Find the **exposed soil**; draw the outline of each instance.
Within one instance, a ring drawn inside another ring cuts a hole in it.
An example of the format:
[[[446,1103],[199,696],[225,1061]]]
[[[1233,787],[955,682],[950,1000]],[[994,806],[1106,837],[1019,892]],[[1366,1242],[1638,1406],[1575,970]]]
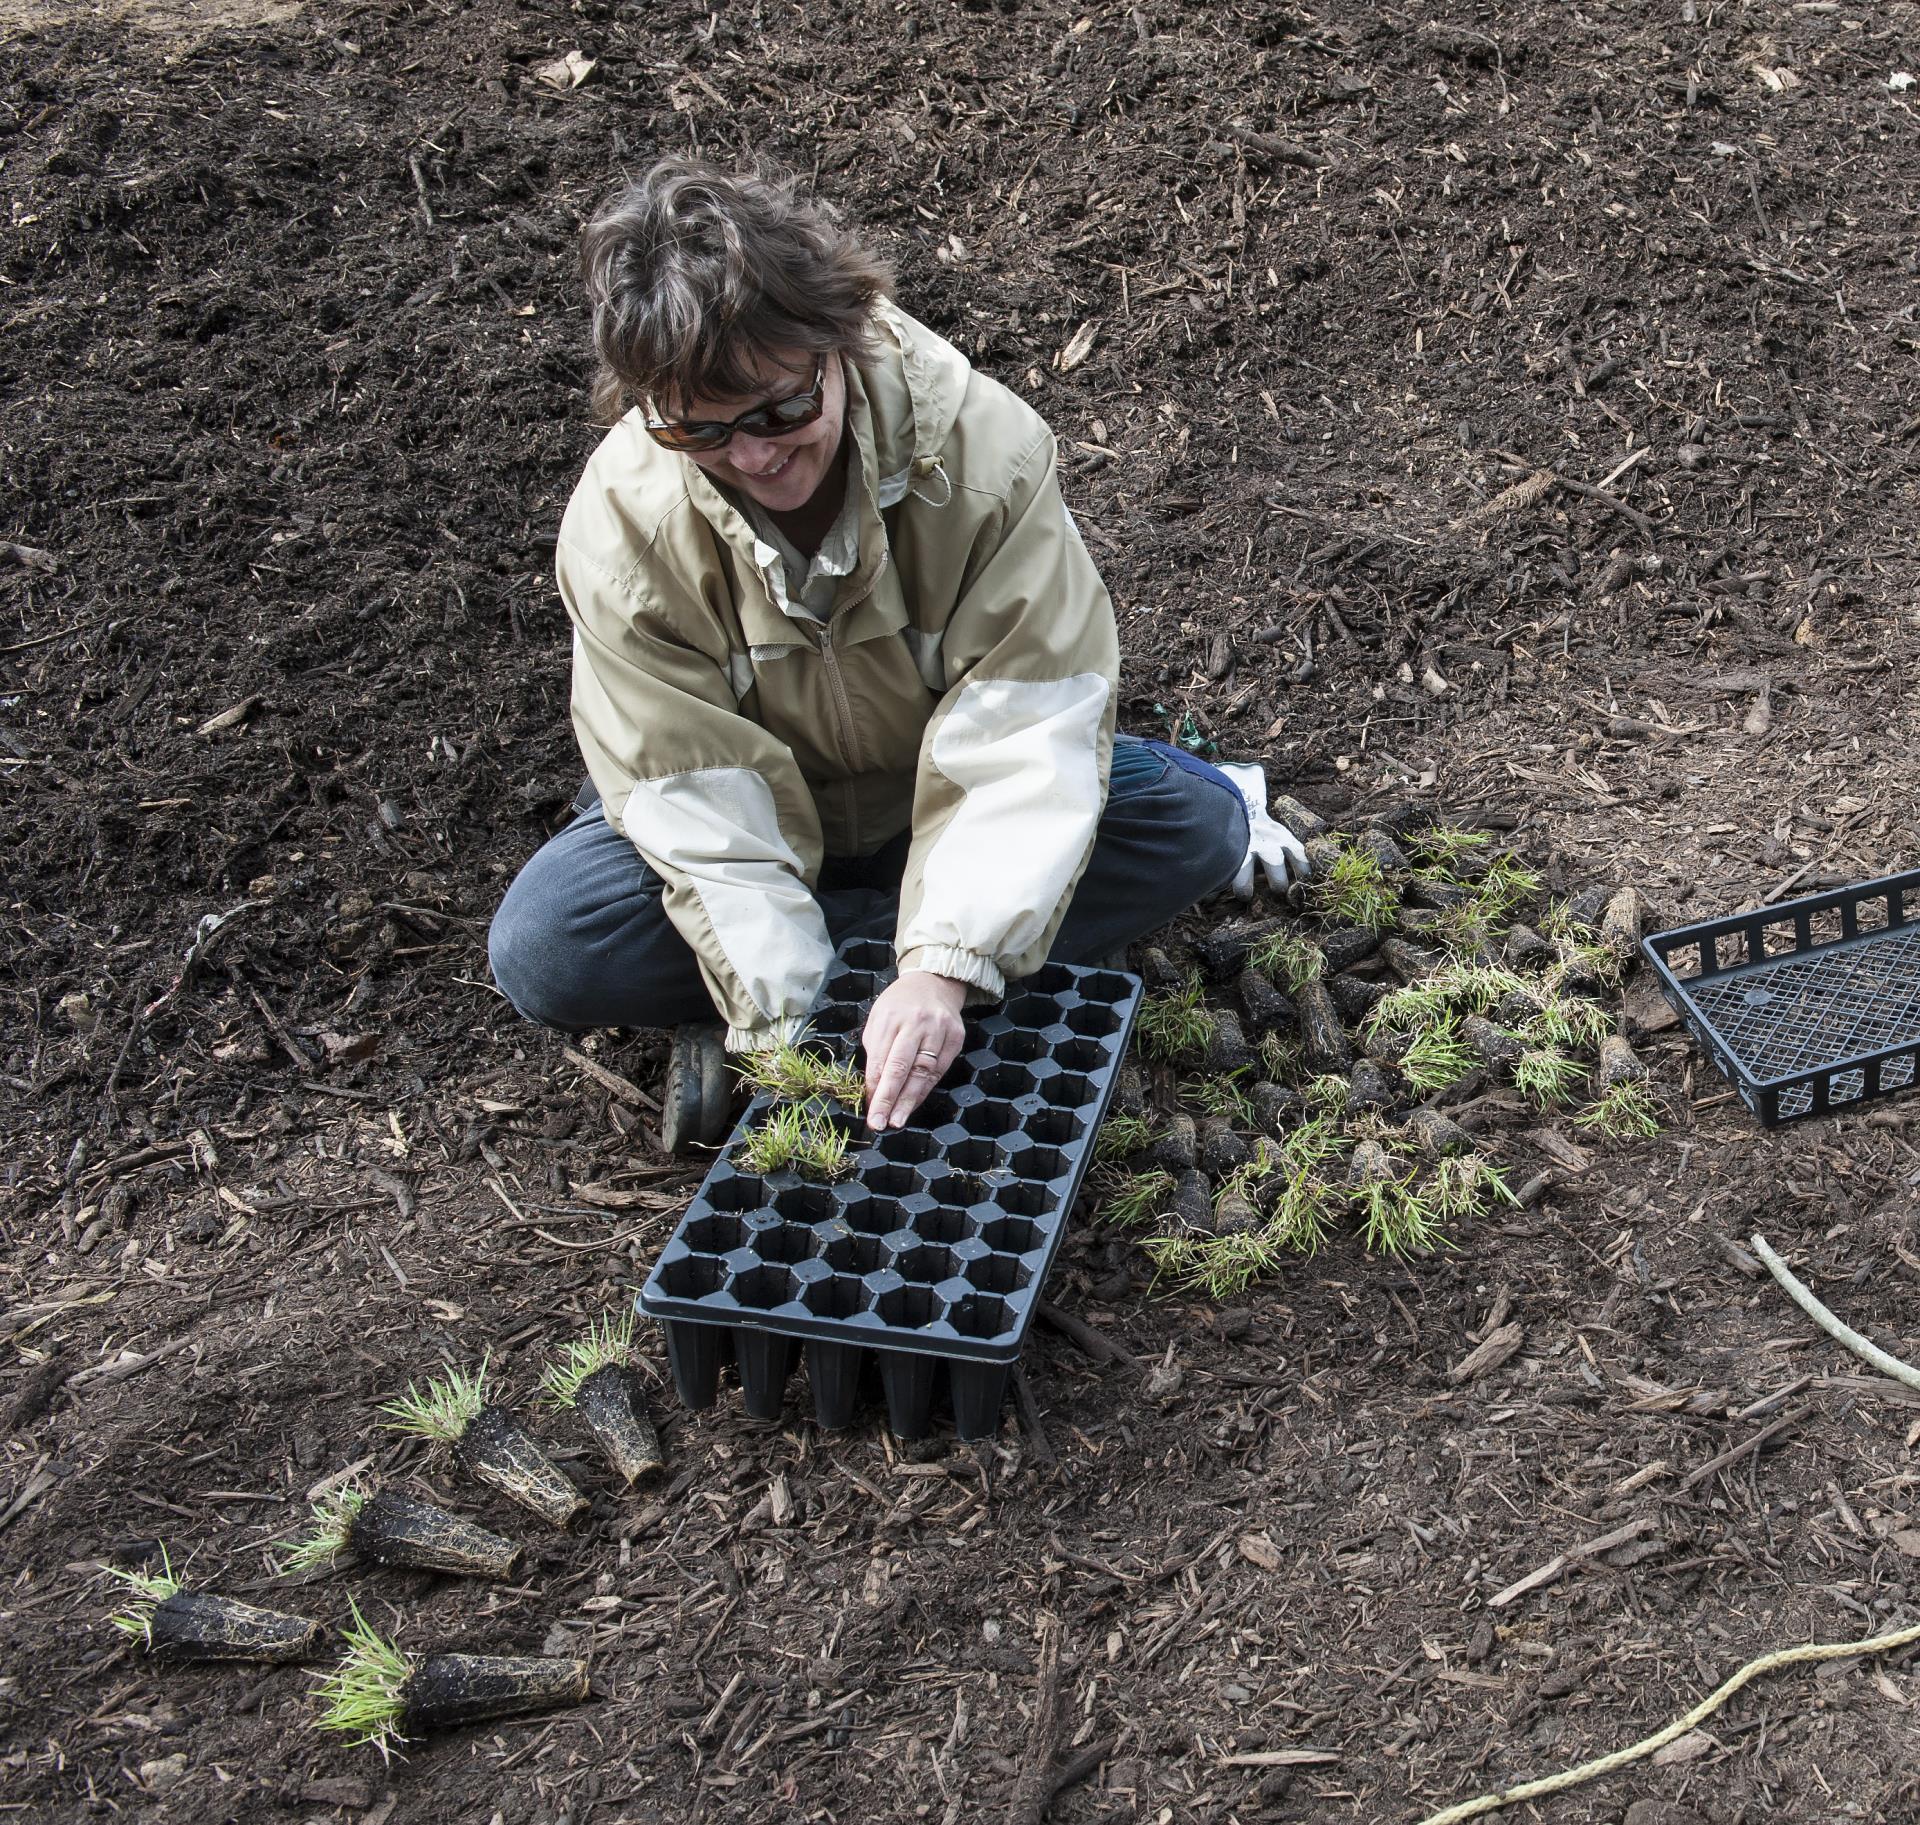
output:
[[[1920,458],[1916,111],[1889,74],[1920,68],[1916,7],[1660,3],[1189,9],[1028,1],[567,9],[478,2],[60,20],[44,5],[1,10],[0,772],[11,839],[0,963],[5,1338],[0,1791],[10,1816],[395,1820],[972,1820],[1013,1804],[1056,1626],[1057,1819],[1398,1821],[1638,1739],[1765,1649],[1865,1636],[1913,1616],[1916,1402],[1819,1336],[1728,1244],[1760,1226],[1849,1320],[1916,1356],[1913,1100],[1762,1134],[1634,986],[1635,1033],[1670,1099],[1668,1131],[1568,1167],[1559,1136],[1505,1142],[1516,1176],[1560,1164],[1538,1201],[1407,1267],[1340,1245],[1225,1310],[1154,1294],[1135,1251],[1091,1228],[1069,1241],[1050,1294],[1130,1360],[1037,1332],[1024,1363],[1036,1416],[977,1448],[680,1413],[662,1393],[670,1481],[618,1497],[569,1422],[537,1421],[595,1497],[590,1524],[561,1538],[372,1428],[373,1402],[483,1348],[524,1402],[546,1348],[631,1291],[694,1182],[651,1138],[657,1040],[561,1041],[520,1026],[486,983],[485,922],[572,794],[565,625],[547,573],[559,510],[591,443],[572,249],[583,214],[656,148],[766,154],[817,179],[898,261],[901,301],[1034,401],[1062,434],[1070,498],[1121,605],[1129,727],[1186,726],[1341,818],[1408,796],[1497,823],[1561,885],[1636,883],[1666,923],[1911,865]],[[317,1737],[298,1670],[152,1671],[109,1629],[102,1561],[137,1562],[157,1539],[229,1593],[343,1621],[348,1591],[414,1648],[592,1652],[593,1706],[420,1743],[391,1768]],[[1539,1803],[1550,1820],[1920,1820],[1910,1656],[1784,1673],[1748,1688],[1673,1759]],[[512,1588],[372,1571],[289,1589],[263,1549],[298,1528],[308,1493],[371,1455],[376,1471],[529,1542],[530,1570]],[[1493,1608],[1530,1571],[1637,1521],[1625,1544]],[[1484,1333],[1517,1322],[1525,1341],[1496,1369],[1452,1379]],[[595,67],[565,94],[536,71],[576,47]]]

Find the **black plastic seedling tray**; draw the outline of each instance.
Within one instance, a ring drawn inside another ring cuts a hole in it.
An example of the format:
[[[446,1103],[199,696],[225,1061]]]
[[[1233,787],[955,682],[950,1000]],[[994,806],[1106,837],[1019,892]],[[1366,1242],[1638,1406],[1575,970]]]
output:
[[[764,1095],[750,1103],[638,1296],[639,1311],[663,1321],[679,1398],[694,1410],[715,1404],[723,1357],[737,1364],[748,1413],[766,1421],[782,1416],[787,1380],[804,1345],[813,1415],[826,1428],[851,1423],[864,1370],[876,1366],[894,1433],[909,1439],[926,1435],[943,1381],[961,1438],[990,1435],[1113,1092],[1141,990],[1137,976],[1049,963],[992,1007],[969,1010],[964,1051],[906,1126],[875,1135],[852,1113],[836,1113],[848,1131],[853,1172],[837,1184],[812,1183],[788,1171],[760,1177],[734,1163],[744,1138],[772,1105]],[[895,976],[892,948],[883,942],[852,941],[835,960],[813,1011],[810,1043],[854,1061],[871,1001]]]
[[[1698,1043],[1766,1126],[1843,1109],[1913,1085],[1920,1062],[1920,869],[1770,907],[1650,935],[1641,946],[1658,973],[1664,993]]]

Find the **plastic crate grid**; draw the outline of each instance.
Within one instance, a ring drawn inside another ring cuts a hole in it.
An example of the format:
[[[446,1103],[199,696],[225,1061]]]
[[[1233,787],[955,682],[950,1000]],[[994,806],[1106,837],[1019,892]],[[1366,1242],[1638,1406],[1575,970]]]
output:
[[[1920,881],[1918,869],[1770,908],[1650,935],[1643,944],[1667,998],[1694,1037],[1746,1103],[1768,1126],[1870,1100],[1913,1085],[1920,1060]]]
[[[670,1360],[681,1400],[694,1409],[713,1405],[724,1359],[738,1366],[747,1412],[762,1420],[781,1416],[787,1379],[804,1345],[814,1417],[825,1427],[850,1424],[866,1366],[876,1367],[894,1431],[905,1438],[924,1435],[943,1383],[962,1438],[993,1431],[1011,1371],[1092,1152],[1093,1137],[1112,1093],[1139,996],[1138,979],[1123,972],[1048,964],[993,1008],[969,1014],[963,1051],[906,1126],[875,1136],[850,1112],[832,1115],[847,1135],[851,1174],[834,1185],[808,1181],[789,1171],[760,1176],[734,1164],[742,1140],[774,1104],[766,1095],[751,1102],[640,1293],[640,1311],[665,1321]],[[856,1063],[868,1008],[895,973],[890,945],[864,940],[845,946],[828,974],[812,1019],[809,1044]]]

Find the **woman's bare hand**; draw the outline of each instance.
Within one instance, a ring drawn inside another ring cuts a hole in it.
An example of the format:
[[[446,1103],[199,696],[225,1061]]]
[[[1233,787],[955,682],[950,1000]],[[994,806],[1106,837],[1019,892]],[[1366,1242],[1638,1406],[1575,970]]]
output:
[[[867,1115],[870,1127],[876,1131],[904,1125],[959,1054],[965,1039],[961,1010],[967,993],[965,983],[926,971],[906,971],[875,999],[865,1027]]]

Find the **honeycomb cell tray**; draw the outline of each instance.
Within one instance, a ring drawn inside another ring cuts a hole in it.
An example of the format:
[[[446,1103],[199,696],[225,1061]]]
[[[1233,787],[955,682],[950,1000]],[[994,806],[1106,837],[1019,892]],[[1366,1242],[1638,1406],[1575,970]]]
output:
[[[1920,869],[1797,900],[1650,935],[1641,944],[1660,979],[1663,993],[1698,1043],[1765,1126],[1842,1110],[1913,1085],[1920,1062]]]
[[[767,1421],[782,1416],[789,1376],[804,1351],[813,1417],[826,1428],[851,1424],[863,1376],[876,1370],[895,1434],[925,1436],[943,1391],[961,1438],[990,1435],[1113,1092],[1140,995],[1139,979],[1123,971],[1048,964],[992,1006],[968,1010],[964,1050],[905,1127],[873,1135],[852,1111],[833,1110],[849,1138],[850,1175],[827,1185],[785,1171],[759,1176],[735,1163],[744,1138],[773,1104],[760,1095],[747,1108],[637,1297],[640,1312],[664,1322],[672,1372],[682,1402],[698,1410],[715,1403],[723,1360],[737,1365],[748,1414]],[[896,974],[889,944],[860,940],[843,947],[821,989],[806,1042],[843,1060],[864,1063],[858,1044],[872,1000]]]

